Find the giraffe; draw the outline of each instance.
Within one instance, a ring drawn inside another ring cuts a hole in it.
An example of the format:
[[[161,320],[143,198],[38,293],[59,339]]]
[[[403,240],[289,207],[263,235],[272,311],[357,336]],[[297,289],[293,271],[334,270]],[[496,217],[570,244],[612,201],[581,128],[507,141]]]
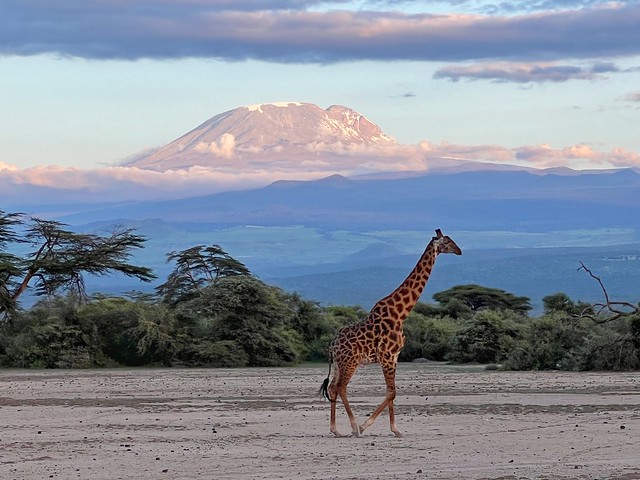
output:
[[[462,254],[461,250],[452,239],[442,234],[441,229],[436,229],[436,235],[431,240],[412,271],[397,289],[376,303],[366,318],[360,322],[344,327],[338,331],[330,347],[330,360],[329,373],[322,385],[320,391],[331,403],[330,432],[337,437],[342,436],[336,428],[336,407],[338,395],[340,397],[350,421],[353,436],[357,437],[372,425],[381,412],[388,407],[390,428],[396,437],[402,436],[395,423],[394,402],[396,394],[395,376],[398,356],[405,343],[403,323],[419,298],[428,280],[438,254],[443,253]],[[382,402],[361,426],[358,425],[347,398],[347,386],[358,366],[376,362],[381,365],[386,385],[386,396]],[[335,374],[329,383],[332,364]]]

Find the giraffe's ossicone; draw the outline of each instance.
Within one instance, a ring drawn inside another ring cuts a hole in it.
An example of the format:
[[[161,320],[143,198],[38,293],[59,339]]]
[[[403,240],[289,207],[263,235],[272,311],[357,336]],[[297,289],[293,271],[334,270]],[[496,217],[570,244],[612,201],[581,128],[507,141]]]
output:
[[[403,323],[418,300],[429,278],[437,256],[442,253],[461,255],[462,251],[450,237],[444,235],[438,228],[435,235],[431,240],[412,271],[397,289],[376,303],[365,320],[339,329],[329,348],[330,363],[329,373],[321,387],[321,391],[331,404],[330,431],[337,437],[341,436],[336,426],[336,399],[340,397],[350,421],[353,435],[357,436],[373,424],[375,420],[384,409],[388,408],[391,431],[397,436],[402,436],[395,423],[394,402],[396,394],[395,378],[398,356],[405,343]],[[347,386],[358,366],[370,363],[377,363],[381,365],[386,384],[386,395],[383,401],[361,426],[358,425],[347,398]],[[334,374],[329,382],[333,366]]]

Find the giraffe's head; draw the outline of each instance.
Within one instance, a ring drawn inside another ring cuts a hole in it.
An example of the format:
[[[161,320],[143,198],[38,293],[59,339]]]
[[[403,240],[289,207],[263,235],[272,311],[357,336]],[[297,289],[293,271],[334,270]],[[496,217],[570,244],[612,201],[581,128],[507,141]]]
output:
[[[461,255],[462,253],[461,249],[458,246],[450,237],[443,235],[440,229],[436,229],[436,236],[432,237],[432,241],[436,248],[437,254],[445,253],[449,253],[457,255]]]

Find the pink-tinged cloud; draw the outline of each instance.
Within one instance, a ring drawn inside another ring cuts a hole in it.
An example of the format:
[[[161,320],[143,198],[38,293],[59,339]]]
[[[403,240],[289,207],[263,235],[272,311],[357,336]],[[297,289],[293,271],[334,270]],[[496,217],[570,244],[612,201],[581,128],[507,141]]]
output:
[[[502,60],[528,62],[583,58],[608,58],[640,55],[640,6],[638,2],[610,3],[579,8],[557,8],[517,15],[482,14],[458,15],[409,14],[400,12],[389,2],[387,11],[345,10],[344,2],[324,2],[327,11],[311,9],[320,2],[290,0],[285,2],[168,0],[159,1],[87,0],[3,0],[0,4],[0,55],[32,55],[46,53],[93,59],[187,58],[196,57],[235,61],[253,59],[275,62],[325,63],[361,60],[402,60],[443,61]]]
[[[515,158],[528,164],[542,168],[560,166],[571,166],[588,164],[595,168],[600,167],[640,167],[640,154],[621,148],[616,148],[609,152],[604,152],[595,150],[590,146],[582,144],[560,149],[554,149],[547,145],[529,146],[521,147],[515,150]]]
[[[434,78],[447,79],[453,81],[458,81],[462,79],[477,80],[488,80],[498,82],[528,83],[533,82],[565,82],[571,80],[597,80],[607,78],[607,73],[618,72],[618,68],[613,63],[597,63],[589,66],[565,65],[550,62],[546,63],[522,63],[491,62],[469,65],[449,65],[441,68],[434,74]]]
[[[547,145],[527,146],[512,149],[496,145],[463,146],[444,142],[436,144],[425,141],[417,145],[395,145],[378,149],[357,147],[325,149],[323,153],[298,151],[291,154],[274,155],[267,161],[258,157],[233,164],[234,157],[212,156],[212,162],[207,166],[192,166],[163,172],[123,166],[117,166],[88,170],[55,166],[40,166],[21,170],[12,165],[0,162],[0,198],[5,205],[18,198],[23,204],[49,202],[53,199],[58,203],[78,201],[86,202],[109,202],[131,200],[146,200],[204,195],[223,191],[261,187],[278,180],[312,180],[335,174],[347,176],[367,175],[385,172],[427,172],[435,170],[456,171],[489,167],[486,163],[541,168],[564,166],[585,168],[640,167],[640,154],[621,148],[605,152],[584,144],[555,149]]]
[[[636,92],[632,92],[624,96],[623,99],[630,102],[640,102],[640,91],[634,91]]]

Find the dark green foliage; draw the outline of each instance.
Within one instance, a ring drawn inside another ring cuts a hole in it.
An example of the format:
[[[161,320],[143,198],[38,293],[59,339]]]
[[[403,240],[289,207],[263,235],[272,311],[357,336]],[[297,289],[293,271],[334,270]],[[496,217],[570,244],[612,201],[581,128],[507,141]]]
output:
[[[456,298],[450,298],[441,308],[443,314],[455,319],[461,319],[468,320],[472,318],[474,314],[474,310],[468,306],[466,302],[460,299]]]
[[[635,349],[640,352],[640,314],[635,314],[629,317],[629,326],[631,341]]]
[[[170,365],[173,353],[176,348],[176,340],[174,336],[176,322],[173,313],[161,304],[154,304],[141,301],[133,301],[120,298],[107,298],[99,301],[94,301],[83,307],[78,311],[78,316],[95,329],[100,342],[100,347],[105,355],[122,365],[131,366],[137,366],[153,364]]]
[[[435,361],[444,361],[451,347],[451,342],[456,332],[461,327],[455,320],[449,317],[429,317],[415,312],[415,309],[410,315],[405,324],[404,329],[406,339],[405,346],[401,352],[399,357],[400,361],[410,361],[419,358],[423,358]]]
[[[466,362],[495,363],[503,360],[519,335],[519,327],[509,315],[499,311],[483,311],[478,313],[465,325],[456,332],[451,341],[451,349],[447,355],[448,359],[459,362]]]
[[[0,363],[6,366],[24,367],[67,368],[95,367],[113,365],[137,366],[146,365],[170,365],[176,346],[174,316],[163,305],[138,302],[117,298],[104,298],[81,305],[73,295],[65,298],[55,298],[41,302],[27,312],[20,313],[16,321],[0,325]]]
[[[620,335],[610,331],[605,331],[602,335],[595,337],[590,337],[586,342],[580,366],[582,370],[611,370],[615,371],[630,370],[636,370],[640,368],[640,364],[639,351],[633,344],[628,336]]]
[[[461,285],[435,294],[432,297],[444,307],[452,301],[457,300],[475,312],[482,310],[510,310],[525,316],[531,308],[529,297],[517,296],[499,289],[485,287],[477,285]]]
[[[579,370],[630,370],[640,368],[640,352],[634,338],[634,324],[636,320],[633,316],[619,319],[609,323],[597,324],[587,320],[579,320],[562,312],[556,312],[532,320],[523,331],[523,335],[504,363],[504,368],[517,370],[544,369]]]
[[[175,365],[191,367],[243,367],[248,365],[249,361],[248,357],[245,351],[233,340],[213,341],[202,339],[198,339],[192,342],[186,342],[177,353],[174,362]]]
[[[0,365],[23,368],[82,368],[113,365],[113,363],[100,349],[95,329],[78,318],[77,313],[77,298],[71,296],[64,298],[58,298],[41,302],[32,308],[28,314],[18,313],[15,321],[0,325]]]
[[[249,366],[266,366],[285,365],[301,360],[296,353],[296,348],[287,341],[288,336],[290,340],[293,335],[287,332],[296,312],[288,303],[288,296],[279,289],[267,285],[254,277],[237,275],[218,279],[209,286],[204,288],[196,298],[179,304],[176,311],[181,322],[200,332],[202,336],[210,341],[232,340],[245,352]]]
[[[543,297],[544,310],[545,314],[551,314],[559,312],[575,316],[586,313],[594,313],[590,305],[582,302],[575,303],[569,296],[562,292],[559,292],[554,294]]]
[[[606,325],[598,325],[596,332],[589,334],[584,347],[581,368],[585,370],[635,370],[640,369],[640,343],[639,339],[640,315],[635,314],[628,317],[618,319]]]
[[[441,307],[433,304],[418,301],[413,308],[412,313],[421,315],[425,317],[432,317],[441,316],[443,312]]]
[[[531,320],[523,329],[520,341],[504,362],[505,368],[517,370],[525,370],[534,369],[539,370],[552,369],[575,370],[580,369],[580,352],[586,339],[587,331],[587,326],[573,321],[565,315],[560,313],[555,313]]]

